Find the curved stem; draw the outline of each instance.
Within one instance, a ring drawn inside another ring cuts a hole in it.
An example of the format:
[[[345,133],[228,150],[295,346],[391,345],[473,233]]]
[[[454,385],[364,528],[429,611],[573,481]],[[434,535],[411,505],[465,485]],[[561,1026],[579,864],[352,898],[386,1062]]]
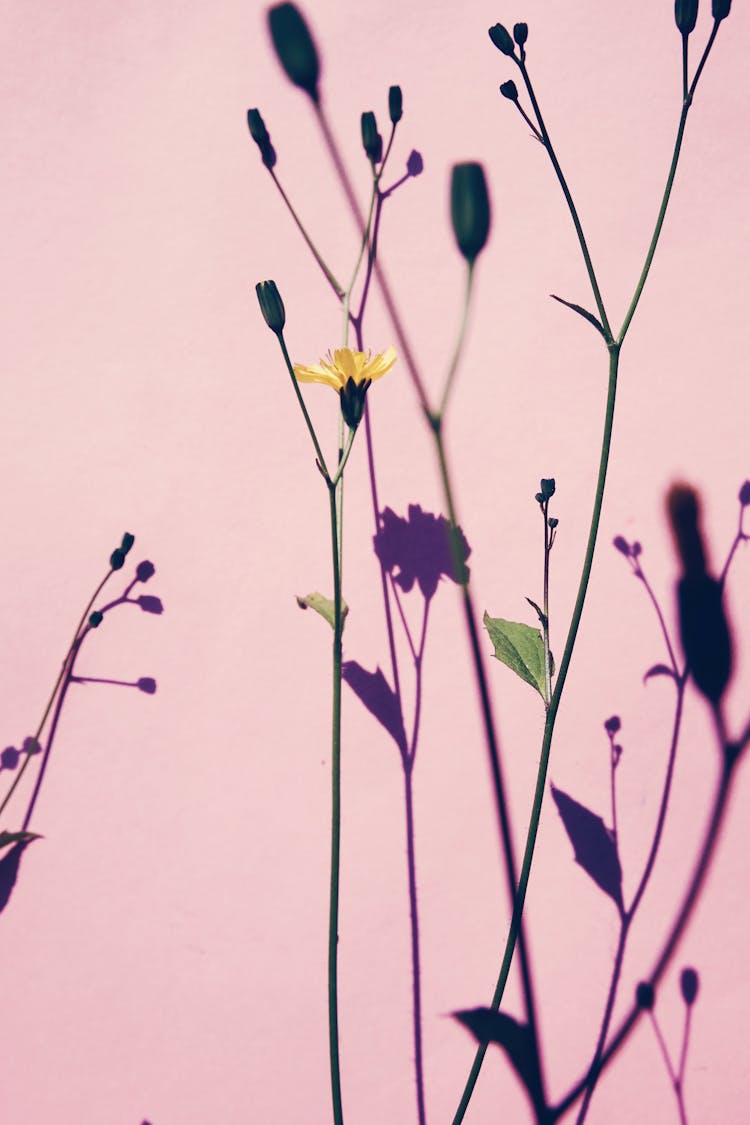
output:
[[[454,351],[448,371],[438,412],[439,418],[444,416],[448,400],[459,364],[463,349],[470,311],[474,272],[474,262],[470,262],[467,268],[467,277],[459,331]]]
[[[329,1046],[334,1125],[343,1125],[339,1053],[337,964],[341,810],[341,735],[342,601],[339,562],[336,489],[329,483],[334,595],[333,688],[332,713],[332,796],[331,853],[328,964]]]
[[[601,1055],[611,1019],[622,967],[629,925],[628,917],[622,917],[619,939],[606,1004],[594,1053],[594,1060],[590,1073],[590,1079],[587,1084],[582,1105],[577,1120],[577,1125],[583,1125],[594,1090],[596,1083],[596,1064]]]
[[[322,258],[298,216],[291,202],[273,169],[269,169],[270,175],[282,198],[294,222],[318,265],[339,299],[343,298],[344,291]]]

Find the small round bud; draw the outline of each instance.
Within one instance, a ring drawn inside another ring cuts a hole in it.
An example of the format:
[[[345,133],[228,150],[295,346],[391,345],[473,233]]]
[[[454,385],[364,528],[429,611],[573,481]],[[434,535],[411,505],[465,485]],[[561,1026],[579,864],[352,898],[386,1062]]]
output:
[[[488,29],[488,34],[494,46],[504,54],[508,56],[513,56],[515,51],[513,39],[505,27],[499,23]]]
[[[739,503],[744,507],[750,505],[750,480],[746,480],[742,485],[738,495]]]
[[[731,0],[712,0],[712,14],[715,21],[719,22],[728,16],[731,8]]]
[[[459,249],[469,264],[473,264],[486,243],[490,227],[490,206],[485,176],[483,168],[479,163],[462,163],[454,166],[452,171],[451,192],[451,213],[454,232]]]
[[[154,575],[155,571],[154,564],[147,560],[143,560],[136,568],[136,577],[139,582],[146,582]]]
[[[604,727],[608,734],[613,736],[615,734],[621,729],[621,721],[619,716],[614,715],[604,722]]]
[[[654,990],[651,984],[647,982],[640,982],[636,989],[636,1003],[641,1010],[648,1011],[653,1009],[655,1001],[655,995]]]
[[[513,36],[515,43],[522,47],[526,42],[528,38],[528,25],[523,22],[514,24],[513,32]]]
[[[39,742],[34,738],[29,736],[24,740],[22,748],[24,753],[31,755],[32,754],[40,753],[42,748]]]
[[[535,499],[537,503],[542,504],[544,503],[544,496],[542,492],[535,492]]]
[[[285,309],[276,284],[273,280],[256,283],[256,293],[262,314],[269,328],[279,337],[282,333],[285,323]]]
[[[6,769],[13,770],[17,767],[20,755],[18,750],[14,747],[7,747],[0,755],[0,766]]]
[[[627,558],[631,555],[631,547],[623,536],[616,536],[613,542],[614,547]]]
[[[156,682],[153,678],[147,677],[141,677],[136,684],[137,688],[141,691],[148,694],[154,694],[158,688]]]
[[[678,29],[683,36],[688,36],[693,30],[696,23],[698,11],[698,0],[675,0],[675,19]]]
[[[256,109],[249,109],[247,113],[247,119],[249,130],[253,139],[258,146],[263,164],[270,170],[276,165],[276,154],[269,135],[260,112]]]
[[[315,103],[319,102],[318,86],[320,67],[316,47],[306,23],[298,8],[292,3],[282,3],[271,8],[268,13],[269,29],[277,56],[285,72],[292,83],[306,91]]]
[[[103,614],[99,611],[94,611],[89,617],[88,621],[91,628],[98,628],[103,620]]]
[[[680,981],[680,988],[683,999],[687,1006],[692,1006],[695,1002],[697,997],[699,986],[699,978],[695,969],[687,967],[682,970]]]
[[[548,525],[550,529],[554,529],[558,526],[559,522],[558,518],[554,517],[550,517],[548,520]]]
[[[519,96],[517,87],[514,81],[508,80],[500,85],[499,90],[502,96],[514,102],[518,102]]]
[[[401,88],[397,85],[394,85],[389,88],[388,96],[389,114],[392,124],[397,124],[401,119],[403,115],[403,101]]]
[[[113,571],[119,570],[123,567],[125,560],[125,553],[119,548],[114,550],[110,557],[110,566]]]
[[[374,112],[368,111],[361,114],[361,132],[362,144],[365,152],[369,159],[373,163],[379,163],[382,158],[383,150],[383,145],[382,138],[378,131]]]

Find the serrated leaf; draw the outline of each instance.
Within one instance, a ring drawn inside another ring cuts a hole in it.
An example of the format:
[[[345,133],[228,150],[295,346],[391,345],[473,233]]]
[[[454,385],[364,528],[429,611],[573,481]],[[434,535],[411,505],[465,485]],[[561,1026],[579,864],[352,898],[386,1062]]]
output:
[[[302,609],[312,609],[326,620],[333,629],[334,627],[335,616],[334,605],[334,601],[325,597],[317,592],[304,596],[296,596],[297,605]],[[342,600],[342,610],[341,614],[342,628],[348,611],[348,606]]]
[[[552,785],[552,795],[575,853],[575,860],[607,895],[612,898],[621,914],[623,910],[622,889],[622,873],[616,845],[613,835],[606,827],[602,818]]]
[[[454,1017],[472,1033],[480,1044],[496,1043],[504,1049],[515,1071],[528,1092],[533,1104],[538,1108],[543,1105],[540,1076],[532,1038],[529,1027],[506,1014],[493,1009],[480,1007],[475,1009],[453,1012]]]
[[[483,621],[495,649],[494,656],[515,672],[521,678],[537,690],[544,700],[545,697],[544,644],[541,631],[525,624],[513,622],[500,618],[492,618],[485,612]]]
[[[355,693],[370,713],[379,721],[392,737],[402,753],[406,752],[406,738],[399,699],[388,683],[382,671],[377,667],[375,673],[368,672],[355,661],[345,661],[342,667],[342,677]]]
[[[668,666],[663,664],[655,664],[644,674],[643,681],[645,682],[649,679],[656,676],[667,676],[673,679],[676,679],[674,670]]]

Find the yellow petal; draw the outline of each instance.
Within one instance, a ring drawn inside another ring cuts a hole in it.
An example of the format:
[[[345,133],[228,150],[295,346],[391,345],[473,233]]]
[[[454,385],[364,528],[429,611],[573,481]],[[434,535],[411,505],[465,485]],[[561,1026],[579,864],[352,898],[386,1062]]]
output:
[[[303,382],[320,383],[330,386],[338,392],[341,386],[340,380],[328,370],[321,366],[316,365],[308,366],[300,364],[295,364],[293,369],[295,377],[298,382]]]

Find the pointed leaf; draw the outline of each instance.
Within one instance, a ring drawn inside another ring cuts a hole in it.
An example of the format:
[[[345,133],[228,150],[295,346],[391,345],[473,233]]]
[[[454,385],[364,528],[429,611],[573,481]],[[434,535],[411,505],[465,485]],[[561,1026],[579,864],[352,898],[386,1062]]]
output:
[[[606,340],[606,334],[602,325],[596,316],[581,306],[566,300],[554,294],[549,294],[552,298],[574,311],[583,317],[597,329]]]
[[[663,664],[655,664],[645,673],[643,678],[644,682],[653,677],[660,676],[667,676],[673,679],[676,679],[674,670],[668,666]]]
[[[23,842],[28,843],[35,839],[40,838],[39,834],[26,831],[9,832],[7,831],[0,831],[0,850],[12,844]]]
[[[335,620],[334,607],[334,601],[325,597],[319,593],[315,592],[305,596],[296,596],[298,606],[302,609],[311,608],[325,619],[333,629]],[[342,600],[342,629],[348,610],[348,606]]]
[[[552,795],[575,853],[575,860],[604,892],[612,898],[621,913],[623,909],[622,890],[622,874],[616,845],[611,831],[607,829],[602,818],[552,785]]]
[[[536,612],[541,625],[544,629],[547,623],[547,619],[539,605],[530,598],[526,596],[526,600]]]
[[[20,861],[23,852],[31,841],[27,840],[13,844],[4,854],[0,862],[0,912],[5,908],[9,901],[17,879]]]
[[[375,673],[368,672],[355,661],[345,661],[342,667],[342,677],[360,699],[364,705],[389,733],[402,753],[407,752],[406,738],[399,699],[388,683],[382,671],[377,667]]]
[[[541,631],[525,624],[512,622],[501,618],[492,618],[485,612],[483,620],[495,649],[494,656],[510,668],[526,682],[536,689],[544,700],[545,686],[544,655],[544,644]]]
[[[518,1076],[526,1088],[535,1106],[543,1105],[539,1072],[533,1046],[533,1040],[528,1026],[519,1022],[509,1015],[490,1008],[479,1007],[474,1009],[454,1012],[453,1016],[472,1033],[480,1044],[497,1043],[504,1049]]]

